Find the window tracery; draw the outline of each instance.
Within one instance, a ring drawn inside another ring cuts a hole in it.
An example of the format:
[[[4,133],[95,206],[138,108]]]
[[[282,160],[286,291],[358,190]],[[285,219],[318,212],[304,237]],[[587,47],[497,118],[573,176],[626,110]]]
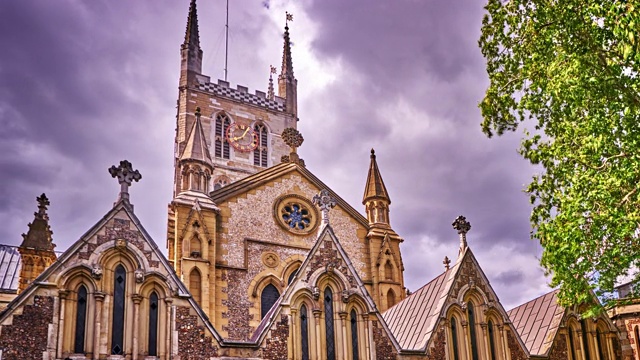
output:
[[[324,292],[325,324],[326,346],[326,360],[336,360],[335,347],[334,321],[333,319],[333,293],[330,287],[327,287]]]
[[[111,349],[111,355],[122,355],[124,351],[124,321],[126,281],[126,268],[121,264],[115,268],[114,277],[113,304],[112,330]]]
[[[214,152],[216,158],[230,159],[230,150],[228,141],[225,135],[230,125],[230,121],[227,115],[223,114],[218,114],[215,121]]]
[[[74,350],[74,353],[84,353],[85,335],[86,318],[87,310],[87,289],[83,284],[78,288],[77,297],[76,318],[75,325]]]
[[[360,358],[359,355],[358,333],[357,324],[357,317],[356,313],[354,309],[352,309],[350,313],[351,336],[352,358],[353,359],[355,360]]]
[[[467,302],[467,313],[469,325],[469,329],[471,353],[472,360],[478,360],[478,350],[476,336],[475,321],[475,317],[474,306],[472,302]]]
[[[308,324],[307,307],[303,304],[300,309],[300,322],[301,344],[302,360],[309,360],[309,354],[308,331]]]

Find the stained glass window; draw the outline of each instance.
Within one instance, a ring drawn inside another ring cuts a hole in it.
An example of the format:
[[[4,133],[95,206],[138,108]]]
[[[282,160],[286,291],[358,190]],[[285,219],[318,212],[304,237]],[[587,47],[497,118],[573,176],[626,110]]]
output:
[[[268,284],[263,290],[261,296],[261,319],[264,318],[271,308],[276,302],[280,295],[278,289],[272,284]]]
[[[77,297],[76,326],[75,331],[74,352],[79,354],[84,353],[85,333],[86,318],[87,304],[87,288],[82,284],[78,290]]]
[[[284,206],[282,210],[282,218],[288,226],[294,229],[300,230],[304,230],[311,223],[309,210],[305,208],[305,207],[298,203],[292,203]]]
[[[471,349],[472,360],[478,360],[478,352],[476,339],[475,318],[473,303],[469,302],[467,305],[467,312],[469,320],[470,341]]]
[[[356,360],[359,359],[359,346],[358,341],[357,320],[357,316],[356,311],[352,309],[350,313],[351,333],[351,338],[352,352],[352,359]]]
[[[490,356],[490,360],[494,360],[496,359],[495,350],[495,345],[494,336],[495,338],[494,331],[493,323],[490,319],[488,322],[489,343]]]
[[[333,296],[331,288],[327,287],[324,292],[325,323],[326,339],[326,351],[327,353],[326,360],[335,360],[335,342],[334,331],[333,308]]]
[[[228,128],[230,124],[230,120],[226,115],[222,114],[218,114],[216,117],[215,126],[215,150],[214,148],[215,157],[220,158],[229,159],[229,144],[226,137],[226,133]]]
[[[254,165],[263,167],[267,167],[268,151],[268,143],[267,145],[268,137],[267,128],[263,124],[259,124],[254,127],[254,131],[257,137],[258,145],[254,151]]]
[[[158,316],[158,297],[156,292],[152,292],[149,299],[149,316],[148,349],[148,355],[153,356],[157,356],[157,338]]]
[[[301,338],[302,360],[309,360],[308,332],[308,324],[307,309],[305,305],[303,304],[300,309]]]
[[[118,265],[115,270],[114,275],[114,284],[113,307],[112,329],[111,352],[112,355],[122,355],[124,350],[123,342],[124,328],[125,293],[126,285],[126,271],[123,265]]]
[[[570,346],[569,346],[571,354],[571,360],[576,360],[575,349],[576,349],[576,345],[574,341],[574,332],[573,328],[569,327],[569,340]]]
[[[451,322],[451,334],[452,338],[453,356],[453,360],[459,360],[458,347],[458,342],[457,325],[456,321],[454,317],[451,317],[450,324]]]

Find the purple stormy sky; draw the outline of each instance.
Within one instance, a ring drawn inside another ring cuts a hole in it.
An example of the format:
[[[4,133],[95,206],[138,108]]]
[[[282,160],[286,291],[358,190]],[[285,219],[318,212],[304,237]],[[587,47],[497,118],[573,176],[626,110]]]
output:
[[[294,70],[299,83],[299,128],[306,140],[300,151],[309,169],[359,210],[372,146],[377,150],[378,162],[392,200],[391,226],[406,239],[402,246],[406,286],[414,291],[443,270],[442,258],[457,256],[458,238],[450,224],[457,215],[464,214],[473,226],[467,240],[507,310],[548,290],[543,272],[538,265],[540,246],[529,238],[529,203],[522,189],[536,169],[518,156],[519,133],[489,140],[481,133],[478,103],[488,82],[483,60],[477,44],[483,12],[481,1],[340,0],[266,1],[233,0],[230,9],[229,82],[266,91],[269,65],[280,66],[284,11],[295,14],[291,29]],[[51,224],[59,251],[67,248],[107,212],[118,194],[118,184],[107,174],[108,167],[128,158],[144,177],[130,192],[138,216],[161,248],[165,248],[166,206],[171,197],[173,144],[180,44],[184,37],[188,0],[125,1],[121,0],[8,0],[0,2],[0,199],[0,242],[18,245],[36,208],[35,197],[45,191],[49,197]],[[224,1],[198,1],[204,73],[215,79],[223,77],[224,51]]]

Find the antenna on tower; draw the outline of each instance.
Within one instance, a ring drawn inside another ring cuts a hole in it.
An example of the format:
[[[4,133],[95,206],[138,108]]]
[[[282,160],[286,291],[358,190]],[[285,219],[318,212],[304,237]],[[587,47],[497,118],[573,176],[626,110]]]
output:
[[[228,46],[229,24],[229,0],[227,0],[226,3],[226,15],[225,36],[225,59],[224,76],[224,80],[227,81],[228,65]]]

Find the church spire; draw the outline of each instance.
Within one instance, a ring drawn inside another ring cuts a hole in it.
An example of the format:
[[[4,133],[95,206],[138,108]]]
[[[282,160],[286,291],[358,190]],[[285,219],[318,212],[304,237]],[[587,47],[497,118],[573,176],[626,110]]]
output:
[[[294,77],[291,50],[291,44],[289,32],[288,22],[293,20],[293,15],[287,12],[286,15],[286,22],[284,36],[283,54],[281,72],[278,78],[279,92],[280,97],[285,98],[286,110],[287,112],[293,114],[297,119],[297,81]]]
[[[207,145],[206,138],[202,125],[200,108],[198,106],[195,113],[195,121],[187,139],[186,145],[179,157],[182,179],[181,191],[193,190],[207,194],[209,190],[209,181],[214,168],[212,159]]]
[[[36,198],[38,205],[38,212],[33,213],[35,217],[33,222],[28,224],[29,229],[27,234],[23,234],[23,241],[18,250],[21,255],[22,266],[20,272],[18,293],[22,291],[38,276],[50,265],[57,259],[54,251],[55,245],[52,240],[52,232],[49,225],[49,217],[47,213],[47,208],[50,204],[49,200],[44,193]]]
[[[191,0],[187,22],[184,45],[192,45],[199,48],[200,46],[199,39],[199,35],[197,15],[196,0]]]
[[[195,79],[194,73],[197,74],[201,74],[202,70],[202,61],[203,53],[200,47],[197,14],[196,0],[191,0],[187,22],[184,42],[181,46],[181,69],[180,86],[185,86],[193,83]]]
[[[389,224],[389,206],[391,202],[378,167],[376,159],[375,150],[371,148],[371,160],[363,199],[363,203],[366,207],[367,216],[370,224],[378,223]]]

